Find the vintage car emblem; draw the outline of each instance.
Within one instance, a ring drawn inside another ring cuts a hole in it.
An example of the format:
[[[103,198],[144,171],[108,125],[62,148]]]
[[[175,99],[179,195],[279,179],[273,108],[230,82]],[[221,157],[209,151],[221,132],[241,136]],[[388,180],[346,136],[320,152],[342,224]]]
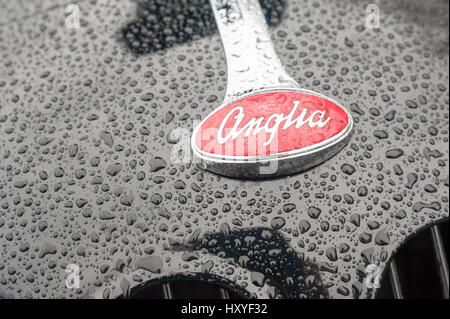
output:
[[[213,172],[230,177],[261,178],[290,174],[309,168],[326,160],[342,149],[350,139],[353,125],[351,114],[336,102],[320,94],[299,88],[297,82],[288,76],[277,57],[271,42],[258,0],[210,0],[221,36],[227,60],[228,76],[227,91],[223,104],[203,120],[194,130],[191,141],[191,145],[195,156],[199,158],[204,167]]]

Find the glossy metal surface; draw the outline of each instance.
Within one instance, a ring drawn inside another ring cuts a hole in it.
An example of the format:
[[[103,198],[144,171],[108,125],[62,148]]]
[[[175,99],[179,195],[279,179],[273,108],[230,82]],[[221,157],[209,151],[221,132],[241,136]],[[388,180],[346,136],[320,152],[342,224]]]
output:
[[[227,67],[219,35],[193,36],[191,40],[156,50],[160,41],[144,30],[155,28],[150,6],[121,1],[80,1],[81,29],[65,29],[64,1],[1,1],[0,21],[0,296],[22,298],[86,297],[115,298],[140,285],[168,276],[200,277],[260,298],[286,296],[294,298],[373,298],[375,291],[364,284],[366,265],[377,264],[382,272],[396,250],[420,229],[448,218],[448,27],[448,1],[386,1],[379,4],[384,16],[379,30],[365,28],[366,2],[333,0],[320,1],[286,1],[281,21],[269,30],[280,59],[295,80],[311,90],[321,91],[348,106],[354,120],[355,134],[345,151],[302,174],[264,181],[234,180],[199,170],[191,163],[171,162],[169,151],[192,132],[192,119],[200,120],[212,111],[226,94]],[[80,289],[66,289],[66,266],[80,265]],[[206,16],[204,21],[212,21],[212,13],[197,5]],[[180,128],[185,133],[175,138],[171,133]],[[124,41],[123,35],[133,33],[132,41]],[[160,6],[173,5],[173,1],[160,1]]]

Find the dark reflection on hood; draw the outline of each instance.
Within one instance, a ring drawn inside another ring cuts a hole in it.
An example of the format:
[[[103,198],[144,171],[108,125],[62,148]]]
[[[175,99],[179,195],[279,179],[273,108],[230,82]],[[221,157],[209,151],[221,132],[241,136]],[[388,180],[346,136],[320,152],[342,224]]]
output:
[[[213,13],[208,0],[138,0],[137,5],[137,19],[129,23],[122,31],[125,43],[134,53],[141,54],[149,53],[169,48],[176,44],[180,44],[216,33],[216,27]],[[285,5],[285,0],[259,0],[269,26],[275,26],[281,21],[282,15]],[[226,6],[227,0],[218,0]]]
[[[195,249],[203,251],[230,260],[240,266],[251,271],[251,281],[259,287],[266,283],[274,289],[268,293],[273,297],[302,298],[328,298],[328,293],[323,284],[316,264],[305,261],[302,254],[292,248],[280,232],[265,228],[254,228],[231,231],[228,227],[222,227],[221,232],[206,235],[195,244]]]

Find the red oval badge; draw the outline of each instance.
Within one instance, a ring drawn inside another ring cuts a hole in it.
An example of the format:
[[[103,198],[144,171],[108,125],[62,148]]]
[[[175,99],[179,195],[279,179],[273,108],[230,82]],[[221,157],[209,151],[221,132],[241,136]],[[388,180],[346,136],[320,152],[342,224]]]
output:
[[[303,165],[292,165],[292,172],[314,165],[335,154],[337,145],[343,146],[341,142],[345,140],[350,134],[352,126],[352,120],[350,114],[342,107],[335,102],[319,94],[303,90],[286,90],[284,91],[255,93],[230,102],[212,112],[195,130],[192,141],[194,153],[202,159],[215,162],[225,162],[229,164],[236,162],[257,162],[278,161],[289,158],[291,163],[293,158],[298,158],[297,162],[303,162]],[[303,155],[307,154],[308,158],[302,159]]]

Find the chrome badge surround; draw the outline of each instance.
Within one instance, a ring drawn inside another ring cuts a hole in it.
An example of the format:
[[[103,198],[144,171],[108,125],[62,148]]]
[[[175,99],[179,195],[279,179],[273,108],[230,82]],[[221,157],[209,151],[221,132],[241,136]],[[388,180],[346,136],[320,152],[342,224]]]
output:
[[[333,156],[337,153],[347,144],[351,137],[353,130],[353,120],[351,114],[337,102],[319,93],[304,89],[290,88],[273,88],[259,90],[237,97],[221,105],[212,112],[197,125],[193,132],[191,139],[191,144],[195,160],[201,163],[202,167],[217,174],[230,177],[249,178],[266,178],[291,174],[313,167],[325,161]],[[271,92],[292,92],[305,93],[323,98],[335,104],[344,110],[348,118],[348,122],[345,128],[336,135],[322,142],[303,148],[271,155],[251,156],[232,156],[212,154],[205,152],[198,147],[195,142],[195,137],[205,121],[218,110],[232,103],[253,95]],[[269,164],[277,162],[277,167],[276,171],[272,173],[268,172],[264,173]]]

